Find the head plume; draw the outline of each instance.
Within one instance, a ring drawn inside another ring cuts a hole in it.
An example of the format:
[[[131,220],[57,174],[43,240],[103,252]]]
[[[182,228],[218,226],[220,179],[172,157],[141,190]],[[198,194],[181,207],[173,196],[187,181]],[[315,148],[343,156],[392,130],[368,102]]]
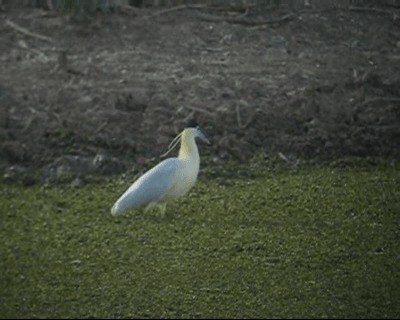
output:
[[[198,122],[194,119],[189,120],[186,124],[185,127],[186,128],[195,128],[199,127],[199,126]]]

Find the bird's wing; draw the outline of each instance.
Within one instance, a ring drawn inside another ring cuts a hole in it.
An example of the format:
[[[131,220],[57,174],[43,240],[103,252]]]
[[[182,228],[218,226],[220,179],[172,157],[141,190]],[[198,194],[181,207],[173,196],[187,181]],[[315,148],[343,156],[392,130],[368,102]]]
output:
[[[166,194],[173,184],[174,178],[181,164],[181,160],[177,158],[170,158],[163,161],[148,171],[131,185],[129,189],[117,200],[112,210],[113,214],[121,214],[130,208],[135,208],[144,206],[150,203],[159,201]]]

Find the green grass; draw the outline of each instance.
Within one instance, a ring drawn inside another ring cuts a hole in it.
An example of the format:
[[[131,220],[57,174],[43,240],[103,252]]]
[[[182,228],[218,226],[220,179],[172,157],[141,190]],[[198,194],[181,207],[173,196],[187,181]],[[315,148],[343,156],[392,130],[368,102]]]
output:
[[[202,178],[187,198],[168,205],[166,219],[156,219],[154,213],[146,216],[140,211],[132,211],[121,217],[112,217],[109,211],[112,204],[130,183],[115,181],[91,184],[78,189],[66,186],[22,187],[18,184],[0,183],[0,317],[80,318],[85,317],[127,318],[131,317],[208,318],[269,318],[273,317],[298,318],[332,317],[341,318],[400,318],[400,170],[383,166],[342,169],[328,167],[310,167],[298,169],[257,172],[255,179]]]

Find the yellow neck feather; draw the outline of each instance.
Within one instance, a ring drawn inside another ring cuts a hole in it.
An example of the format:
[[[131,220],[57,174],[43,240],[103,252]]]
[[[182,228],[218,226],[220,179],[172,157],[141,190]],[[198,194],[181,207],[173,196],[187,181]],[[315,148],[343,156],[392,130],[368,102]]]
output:
[[[185,129],[182,134],[181,140],[181,144],[178,157],[180,158],[197,157],[198,157],[198,151],[197,147],[192,131],[189,129]]]

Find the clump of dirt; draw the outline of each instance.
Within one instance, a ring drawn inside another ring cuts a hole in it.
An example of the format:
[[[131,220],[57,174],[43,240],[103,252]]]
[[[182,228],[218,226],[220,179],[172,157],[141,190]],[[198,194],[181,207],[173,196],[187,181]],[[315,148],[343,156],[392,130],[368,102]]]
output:
[[[0,60],[2,67],[0,75],[0,145],[1,167],[17,166],[36,169],[41,168],[47,172],[61,172],[66,168],[74,168],[70,172],[107,174],[122,172],[134,164],[140,166],[149,158],[159,156],[188,119],[196,118],[213,142],[211,148],[202,148],[201,152],[217,161],[230,158],[246,161],[257,153],[275,154],[280,153],[290,158],[339,158],[349,156],[373,156],[399,158],[400,116],[400,24],[396,10],[303,10],[293,12],[252,8],[245,13],[233,13],[201,7],[176,10],[145,9],[100,15],[91,23],[76,22],[65,17],[34,9],[3,12],[0,27]],[[73,159],[84,165],[76,169]]]

